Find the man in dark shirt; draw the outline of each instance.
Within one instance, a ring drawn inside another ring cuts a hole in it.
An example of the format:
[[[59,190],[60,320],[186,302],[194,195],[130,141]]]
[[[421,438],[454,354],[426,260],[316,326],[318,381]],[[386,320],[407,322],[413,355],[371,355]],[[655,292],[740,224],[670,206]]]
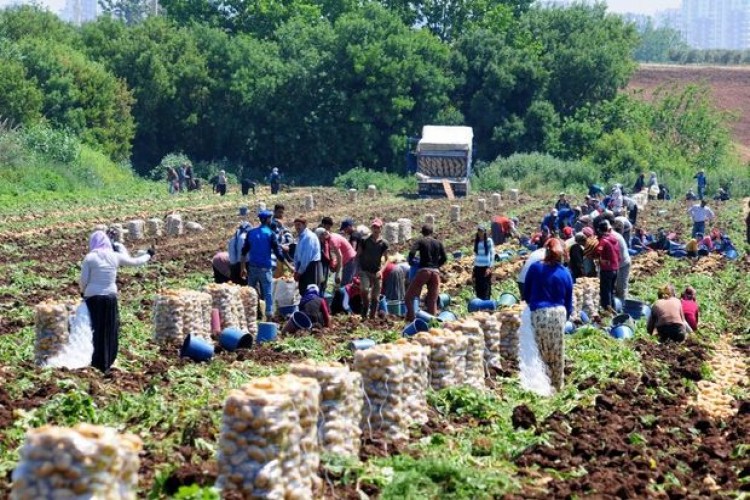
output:
[[[413,321],[415,316],[414,299],[420,297],[423,285],[427,285],[427,293],[426,304],[428,312],[433,315],[437,314],[437,300],[440,288],[440,277],[439,268],[446,263],[447,257],[443,244],[433,237],[433,229],[431,225],[424,225],[421,230],[422,237],[412,244],[407,260],[412,263],[415,253],[419,252],[419,270],[409,286],[405,298],[407,313],[406,321]]]
[[[382,287],[382,278],[383,270],[386,264],[388,245],[381,237],[383,223],[381,219],[377,218],[372,221],[371,228],[372,232],[370,237],[362,240],[357,249],[357,260],[359,264],[361,285],[360,290],[362,301],[362,317],[372,317],[377,313],[379,299]]]

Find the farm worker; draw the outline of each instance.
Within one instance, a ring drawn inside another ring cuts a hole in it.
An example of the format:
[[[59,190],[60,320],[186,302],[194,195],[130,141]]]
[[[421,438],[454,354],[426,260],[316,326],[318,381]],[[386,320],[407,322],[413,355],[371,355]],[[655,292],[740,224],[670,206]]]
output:
[[[597,248],[599,243],[594,231],[591,227],[586,227],[580,232],[586,237],[586,241],[583,247],[583,256],[584,276],[589,277],[597,277],[597,270],[595,261]]]
[[[330,232],[333,228],[334,223],[332,218],[328,216],[324,216],[321,220],[320,226]]]
[[[689,286],[685,288],[681,298],[682,311],[687,323],[694,332],[698,330],[699,314],[699,307],[696,300],[696,290],[692,287]]]
[[[242,277],[243,273],[243,264],[247,261],[246,257],[242,255],[242,250],[248,233],[252,228],[249,222],[243,220],[233,235],[228,241],[227,246],[230,264],[230,270],[231,282],[238,285],[244,285]]]
[[[269,177],[270,184],[271,190],[271,194],[278,194],[280,187],[280,181],[281,177],[278,168],[274,167]]]
[[[594,184],[593,184],[589,186],[588,195],[592,197],[592,198],[596,198],[605,194],[603,189],[600,185]]]
[[[694,193],[692,189],[689,189],[689,190],[686,195],[685,198],[686,201],[695,201],[699,199],[697,195]]]
[[[119,320],[117,280],[117,269],[121,266],[140,266],[149,261],[154,254],[154,249],[149,249],[146,254],[134,258],[125,254],[114,252],[110,240],[103,231],[96,231],[91,234],[89,241],[90,251],[83,260],[79,284],[90,314],[94,348],[91,365],[103,372],[107,373],[117,357],[118,348]]]
[[[305,293],[300,299],[299,310],[305,313],[311,320],[313,324],[325,328],[331,327],[331,322],[330,314],[326,300],[322,296],[323,294],[316,285],[309,285]]]
[[[275,204],[274,207],[273,214],[270,225],[271,229],[278,235],[285,227],[283,223],[284,216],[285,212],[285,206],[282,204]]]
[[[532,265],[543,260],[546,254],[546,249],[543,247],[533,251],[528,257],[517,278],[517,282],[522,300],[528,302],[525,293],[525,283],[528,272]]]
[[[331,314],[347,313],[360,314],[362,310],[362,305],[360,291],[360,281],[358,276],[355,276],[350,284],[335,289],[333,299],[331,305]]]
[[[542,221],[541,225],[541,229],[547,228],[551,234],[557,229],[558,223],[558,210],[554,208],[547,214],[546,214]]]
[[[214,277],[214,282],[218,284],[226,283],[231,281],[231,270],[228,252],[224,251],[215,254],[212,260],[212,266]]]
[[[610,233],[617,241],[619,256],[620,256],[615,285],[615,296],[623,301],[627,298],[628,292],[628,286],[631,263],[631,258],[628,247],[627,241],[622,233],[622,226],[621,222],[615,221],[614,230]]]
[[[696,204],[688,209],[688,213],[691,217],[693,224],[691,236],[695,237],[697,233],[705,234],[705,225],[707,221],[712,221],[715,217],[713,212],[707,205],[707,200],[701,200],[700,204]]]
[[[294,254],[294,278],[298,283],[298,288],[301,296],[305,293],[309,285],[319,283],[321,274],[321,250],[319,238],[312,231],[307,228],[307,220],[303,217],[299,217],[294,220],[294,224],[297,235],[297,242]]]
[[[624,196],[623,199],[623,205],[628,211],[627,215],[628,219],[633,226],[637,223],[638,210],[638,206],[635,200],[631,197]]]
[[[362,314],[363,318],[372,317],[377,313],[379,299],[382,287],[383,270],[387,260],[388,245],[381,237],[383,222],[380,218],[374,218],[371,224],[371,235],[367,238],[362,240],[357,251],[357,256],[361,286],[360,294],[362,299]]]
[[[574,283],[577,279],[585,276],[584,267],[584,249],[587,237],[581,232],[575,234],[574,243],[569,249],[569,260],[568,267],[571,273]]]
[[[273,313],[273,266],[272,255],[276,255],[277,259],[286,265],[282,251],[274,234],[270,227],[270,221],[273,215],[271,211],[263,210],[258,215],[260,223],[258,227],[251,229],[247,234],[241,252],[242,257],[247,259],[247,285],[256,289],[259,297],[263,297],[265,302],[266,316],[270,318]]]
[[[383,289],[382,293],[388,301],[403,301],[405,296],[407,272],[401,264],[405,260],[401,254],[389,257],[386,265],[383,270]]]
[[[618,241],[612,234],[612,229],[609,221],[605,220],[598,225],[598,238],[599,242],[596,251],[596,255],[599,260],[599,264],[600,271],[599,275],[600,281],[600,307],[606,311],[614,312],[614,295],[617,272],[620,266],[619,246]]]
[[[557,220],[557,225],[556,229],[560,230],[565,227],[572,226],[575,222],[580,212],[578,209],[564,208],[558,209]]]
[[[487,300],[491,299],[491,292],[492,270],[494,263],[495,251],[493,241],[488,237],[485,225],[479,225],[474,240],[474,251],[475,257],[473,271],[473,276],[475,296],[480,299]]]
[[[621,189],[619,184],[617,184],[612,188],[611,193],[610,206],[613,212],[618,213],[622,209],[623,203],[623,197]]]
[[[412,244],[408,257],[409,262],[419,252],[420,267],[407,289],[405,298],[407,313],[406,322],[414,321],[415,314],[413,301],[420,296],[423,286],[427,285],[426,307],[428,312],[433,315],[437,314],[437,303],[440,287],[440,277],[439,268],[443,266],[447,260],[446,252],[442,243],[433,237],[433,225],[425,224],[421,229],[422,236]]]
[[[256,194],[255,190],[256,184],[253,180],[248,177],[243,177],[241,180],[241,192],[243,196],[247,196],[252,189],[253,196]]]
[[[624,216],[615,216],[613,225],[615,230],[622,234],[629,249],[629,244],[632,230],[633,226],[628,218]]]
[[[506,240],[516,234],[516,228],[518,223],[518,219],[504,216],[493,216],[491,223],[491,228],[492,240],[495,245],[500,245],[504,244]]]
[[[322,297],[325,293],[330,273],[338,268],[341,260],[341,256],[337,249],[331,244],[330,233],[324,227],[320,227],[315,230],[315,234],[319,239],[321,247],[321,271],[320,281],[318,286]]]
[[[728,190],[723,187],[720,187],[717,193],[714,197],[713,199],[719,201],[727,201],[731,198],[730,197]]]
[[[115,252],[125,254],[126,256],[130,256],[129,252],[125,246],[118,238],[119,234],[114,227],[107,228],[106,234],[110,241]]]
[[[171,195],[179,191],[179,182],[177,173],[173,167],[167,167],[167,176],[168,190]]]
[[[347,238],[339,234],[335,233],[329,231],[329,239],[331,247],[340,255],[337,268],[336,266],[335,285],[348,285],[354,276],[356,267],[356,252]]]
[[[573,311],[573,282],[570,272],[563,264],[565,250],[561,240],[552,238],[544,245],[545,254],[543,261],[534,263],[530,268],[525,280],[524,293],[531,312],[531,320],[540,356],[547,366],[550,382],[558,391],[562,388],[564,380],[564,336],[565,324]]]
[[[197,184],[194,178],[193,169],[192,165],[189,163],[185,163],[185,177],[188,190],[191,191],[197,189]]]
[[[699,242],[697,238],[691,238],[686,244],[685,249],[687,257],[694,258],[698,256]]]
[[[645,231],[641,228],[636,228],[630,242],[630,249],[635,251],[636,253],[640,253],[647,250],[646,242],[647,244]]]
[[[216,192],[223,196],[226,194],[227,184],[227,179],[226,174],[224,170],[220,170],[220,171],[217,177]]]
[[[182,163],[178,168],[179,191],[183,192],[186,191],[187,184],[186,169],[186,165]]]
[[[680,342],[684,340],[686,335],[686,319],[682,309],[681,301],[675,297],[675,292],[674,288],[671,284],[667,284],[658,289],[658,299],[652,306],[651,311],[651,315],[648,321],[647,328],[648,333],[652,334],[655,328],[659,336],[660,342],[666,342],[671,341]]]
[[[639,193],[644,189],[645,185],[645,174],[641,172],[638,176],[636,181],[633,187],[633,193]]]
[[[655,186],[658,188],[659,184],[658,183],[657,177],[655,172],[651,172],[650,175],[648,182],[646,186],[646,187],[651,188]]]
[[[354,220],[350,218],[346,218],[341,223],[339,232],[343,236],[347,238],[350,244],[356,252],[362,239],[362,234],[355,229],[355,224]]]
[[[556,203],[555,202],[555,207],[558,211],[564,208],[571,208],[570,204],[566,198],[566,194],[563,192],[559,194],[559,197]]]
[[[574,237],[573,228],[569,226],[562,228],[561,235],[566,248],[569,248],[574,242],[573,235]]]
[[[696,179],[697,184],[698,198],[702,201],[705,195],[705,190],[707,186],[707,181],[703,168],[693,177]]]

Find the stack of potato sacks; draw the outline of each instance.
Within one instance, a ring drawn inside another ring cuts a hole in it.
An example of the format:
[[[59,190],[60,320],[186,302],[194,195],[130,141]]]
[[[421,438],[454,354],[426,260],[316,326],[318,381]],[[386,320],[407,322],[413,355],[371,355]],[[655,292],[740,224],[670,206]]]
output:
[[[399,235],[400,227],[398,222],[390,222],[385,224],[383,230],[383,238],[389,245],[394,245],[399,243]]]
[[[314,491],[318,463],[317,434],[317,414],[321,386],[313,379],[287,375],[280,377],[261,378],[252,381],[238,390],[231,391],[225,402],[219,444],[217,486],[225,492],[236,491],[244,498],[308,499],[318,496]]]
[[[243,307],[245,315],[245,321],[246,331],[251,334],[255,338],[257,334],[258,304],[258,294],[254,287],[244,286],[240,288],[240,297]]]
[[[247,287],[242,287],[232,284],[225,283],[223,284],[209,284],[204,287],[205,291],[212,296],[212,307],[219,310],[221,322],[221,328],[235,327],[248,332],[247,317],[242,298],[242,289]]]
[[[573,289],[573,302],[574,312],[573,319],[579,319],[581,311],[585,312],[592,319],[598,312],[600,303],[599,296],[599,279],[592,277],[590,278],[578,278]]]
[[[397,222],[399,226],[399,243],[405,243],[412,239],[412,221],[407,218],[398,218]]]
[[[486,367],[499,369],[502,367],[501,350],[501,325],[498,315],[494,313],[490,313],[482,311],[473,314],[471,318],[479,323],[484,336],[484,362]]]
[[[145,221],[139,219],[128,221],[128,239],[132,241],[144,239],[144,233]]]
[[[290,372],[296,376],[316,379],[321,388],[320,402],[320,411],[317,422],[317,435],[321,450],[329,454],[350,457],[357,457],[359,453],[364,396],[361,375],[342,364],[333,362],[321,362],[308,361],[291,365]]]
[[[404,351],[389,344],[380,344],[365,350],[359,350],[355,352],[354,361],[354,369],[361,374],[365,396],[365,406],[362,425],[367,437],[376,440],[383,440],[396,442],[408,440],[408,427],[411,422],[406,404],[407,390],[407,371],[405,366]]]
[[[40,365],[45,364],[48,359],[60,353],[64,346],[68,343],[70,333],[69,326],[71,318],[75,315],[77,303],[73,301],[57,303],[47,301],[39,304],[35,307],[35,362]]]
[[[167,216],[166,221],[166,232],[168,236],[174,237],[179,236],[183,234],[184,228],[182,217],[179,213],[175,213]]]
[[[418,343],[409,341],[403,338],[396,341],[393,346],[402,352],[404,361],[406,394],[404,402],[406,406],[406,410],[410,423],[424,424],[428,421],[427,408],[426,392],[429,387],[429,371],[430,367],[429,360],[430,349]]]
[[[460,322],[447,323],[446,328],[461,334],[466,338],[467,346],[465,356],[465,367],[464,371],[463,384],[479,389],[485,389],[485,372],[484,368],[485,346],[484,334],[479,322],[471,319],[466,319]]]
[[[145,225],[146,234],[151,237],[161,237],[163,232],[163,220],[156,218],[151,218],[146,221],[146,227]]]
[[[437,390],[462,384],[464,380],[466,363],[465,359],[468,346],[468,339],[461,333],[440,329],[431,329],[427,332],[421,332],[413,337],[416,342],[430,348],[430,384],[433,389]]]
[[[162,291],[155,299],[153,308],[154,330],[154,340],[160,344],[183,340],[189,334],[210,341],[211,337],[210,323],[211,319],[212,297],[206,293],[181,289]]]
[[[521,323],[521,314],[526,304],[520,303],[503,309],[497,313],[500,319],[501,351],[501,356],[506,359],[514,363],[518,362],[519,338],[519,330]]]
[[[73,428],[46,426],[30,430],[20,451],[20,463],[11,476],[13,484],[10,499],[15,500],[39,500],[67,498],[114,500],[135,500],[138,482],[139,454],[142,448],[141,440],[136,436],[128,434],[120,435],[114,429],[84,424],[80,424]]]

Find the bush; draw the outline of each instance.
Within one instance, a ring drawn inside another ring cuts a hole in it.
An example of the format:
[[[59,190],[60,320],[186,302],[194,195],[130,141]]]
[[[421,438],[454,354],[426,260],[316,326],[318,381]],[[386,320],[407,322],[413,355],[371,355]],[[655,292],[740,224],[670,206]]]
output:
[[[417,189],[416,178],[412,177],[405,177],[394,173],[380,172],[358,167],[338,175],[334,180],[334,186],[344,189],[351,189],[366,190],[369,185],[375,185],[378,190],[395,193],[405,193],[410,192],[414,193]]]
[[[510,179],[514,185],[526,191],[532,191],[545,187],[585,189],[589,185],[598,182],[600,177],[597,169],[585,163],[577,161],[565,161],[546,154],[536,153],[516,154],[506,158],[499,158],[485,167],[478,166],[477,171],[472,179],[473,186],[479,191],[493,191],[504,190]]]

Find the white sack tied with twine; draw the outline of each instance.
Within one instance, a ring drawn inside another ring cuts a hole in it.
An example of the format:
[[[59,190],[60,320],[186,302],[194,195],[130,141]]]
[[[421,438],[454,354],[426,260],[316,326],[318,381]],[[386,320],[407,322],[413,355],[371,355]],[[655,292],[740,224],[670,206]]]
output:
[[[541,396],[548,397],[553,395],[554,391],[549,378],[546,363],[541,359],[535,338],[535,334],[531,320],[531,311],[527,305],[523,311],[521,317],[521,324],[519,332],[519,366],[521,386],[525,389]]]
[[[62,348],[59,353],[47,360],[46,366],[51,367],[58,367],[72,369],[78,369],[90,366],[92,359],[94,349],[93,342],[93,333],[89,311],[85,301],[81,301],[74,315],[69,319],[69,331],[70,333],[68,341]]]

